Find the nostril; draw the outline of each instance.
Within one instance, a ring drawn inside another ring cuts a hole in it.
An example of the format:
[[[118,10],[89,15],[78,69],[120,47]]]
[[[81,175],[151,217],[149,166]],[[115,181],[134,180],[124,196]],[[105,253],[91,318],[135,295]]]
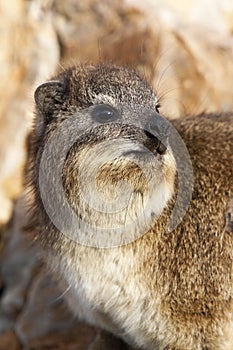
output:
[[[147,129],[145,132],[146,136],[153,142],[154,148],[158,153],[162,155],[165,154],[165,153],[167,149],[167,135],[164,135],[164,131],[165,131],[162,125],[159,125],[162,123],[156,122],[158,121],[153,119],[149,121]]]
[[[146,147],[150,146],[148,147],[152,150],[156,150],[159,154],[163,155],[166,152],[167,148],[161,141],[160,139],[148,131],[146,130],[145,132],[146,136],[150,139],[149,144],[147,142],[145,145]]]
[[[145,130],[145,133],[148,138],[153,139],[159,139],[157,138],[159,137],[155,136],[159,134],[157,132],[156,135],[154,135],[154,134],[147,130]]]

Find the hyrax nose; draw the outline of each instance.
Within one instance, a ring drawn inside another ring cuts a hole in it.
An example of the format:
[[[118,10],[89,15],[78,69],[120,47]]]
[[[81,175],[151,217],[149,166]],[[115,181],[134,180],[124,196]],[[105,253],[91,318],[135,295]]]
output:
[[[149,119],[146,126],[145,131],[146,136],[150,139],[150,141],[154,143],[155,148],[158,153],[162,155],[166,152],[168,144],[169,126],[164,119],[160,116],[156,114],[153,114]]]

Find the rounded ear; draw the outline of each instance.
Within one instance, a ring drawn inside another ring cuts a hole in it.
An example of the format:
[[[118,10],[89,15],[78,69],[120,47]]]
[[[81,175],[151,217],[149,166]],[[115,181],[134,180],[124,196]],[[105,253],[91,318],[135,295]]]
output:
[[[65,84],[59,81],[55,80],[53,81],[49,81],[38,86],[35,92],[34,97],[38,111],[43,115],[44,119],[47,119],[52,116],[55,112],[59,110],[61,105],[65,100],[67,95],[66,90]]]

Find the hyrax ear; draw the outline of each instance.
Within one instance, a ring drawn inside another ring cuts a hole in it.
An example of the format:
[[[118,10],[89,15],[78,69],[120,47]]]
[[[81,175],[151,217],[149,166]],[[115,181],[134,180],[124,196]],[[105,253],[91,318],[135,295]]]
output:
[[[57,112],[58,112],[61,106],[65,100],[67,95],[65,84],[59,81],[55,80],[53,81],[49,81],[38,86],[35,92],[34,96],[37,108],[39,112],[43,115],[44,119],[48,122],[50,117],[51,117]]]

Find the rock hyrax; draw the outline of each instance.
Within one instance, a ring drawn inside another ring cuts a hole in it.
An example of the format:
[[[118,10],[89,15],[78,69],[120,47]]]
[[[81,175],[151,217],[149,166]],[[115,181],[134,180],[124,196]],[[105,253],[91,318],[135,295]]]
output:
[[[167,229],[181,183],[175,155],[178,148],[170,143],[171,128],[162,122],[159,116],[157,97],[143,79],[131,70],[110,65],[86,66],[79,65],[64,70],[46,83],[39,86],[35,92],[36,112],[31,146],[29,180],[34,192],[34,200],[30,223],[36,230],[36,236],[46,261],[60,276],[67,289],[66,296],[71,308],[80,318],[118,337],[131,346],[151,350],[233,350],[233,243],[231,198],[233,194],[233,115],[207,115],[191,116],[172,122],[187,146],[192,161],[194,180],[193,190],[186,188],[191,194],[191,199],[185,215],[171,232]],[[104,347],[113,350],[113,345]],[[99,349],[104,349],[103,343]]]

